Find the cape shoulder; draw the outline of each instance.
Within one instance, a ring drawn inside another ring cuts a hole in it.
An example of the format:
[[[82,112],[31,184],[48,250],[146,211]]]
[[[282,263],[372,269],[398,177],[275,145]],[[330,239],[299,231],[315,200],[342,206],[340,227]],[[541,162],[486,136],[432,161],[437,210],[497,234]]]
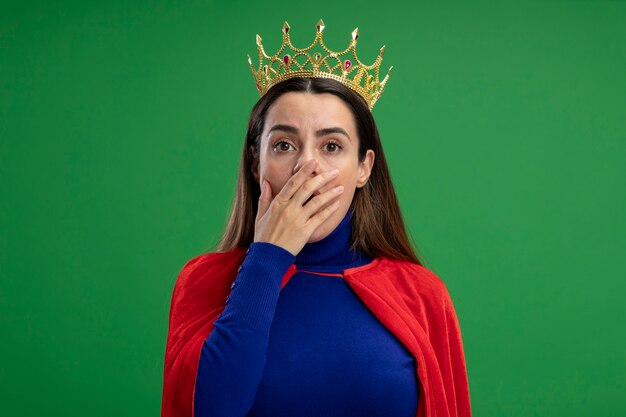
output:
[[[421,265],[407,261],[382,257],[376,259],[370,264],[361,267],[345,270],[346,279],[360,285],[365,286],[383,294],[392,295],[405,305],[413,307],[412,311],[419,305],[432,310],[451,308],[452,303],[449,291],[443,280],[432,271]]]
[[[437,275],[425,267],[411,262],[382,257],[365,266],[345,271],[344,276],[346,280],[365,303],[380,319],[404,339],[406,345],[416,346],[416,341],[422,348],[427,345],[436,349],[436,345],[443,341],[459,344],[462,339],[455,310],[447,287]]]
[[[230,290],[230,286],[236,275],[237,269],[245,257],[245,248],[236,248],[228,251],[206,253],[194,257],[187,261],[182,268],[174,285],[171,302],[170,323],[173,315],[180,314],[206,314],[208,309],[223,306],[224,297]],[[181,320],[186,317],[177,317]]]

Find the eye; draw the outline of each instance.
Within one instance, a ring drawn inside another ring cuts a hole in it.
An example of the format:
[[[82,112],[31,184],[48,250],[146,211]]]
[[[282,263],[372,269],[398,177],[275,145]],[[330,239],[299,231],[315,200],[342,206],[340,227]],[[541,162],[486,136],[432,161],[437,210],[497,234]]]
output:
[[[277,150],[280,152],[287,151],[289,150],[289,146],[293,146],[291,144],[283,140],[280,140],[273,145],[273,150]]]
[[[343,148],[342,147],[338,142],[332,141],[330,141],[326,143],[325,146],[329,147],[327,152],[330,153],[336,153]]]

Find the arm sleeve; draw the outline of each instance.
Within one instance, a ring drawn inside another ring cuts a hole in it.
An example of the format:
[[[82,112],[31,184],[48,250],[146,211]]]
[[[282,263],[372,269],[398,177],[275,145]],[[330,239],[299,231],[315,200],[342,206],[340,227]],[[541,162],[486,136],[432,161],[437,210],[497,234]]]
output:
[[[203,345],[200,358],[194,394],[194,417],[244,417],[252,407],[265,364],[270,330],[279,295],[282,277],[295,260],[295,256],[283,248],[268,242],[253,242],[240,268],[223,311]]]

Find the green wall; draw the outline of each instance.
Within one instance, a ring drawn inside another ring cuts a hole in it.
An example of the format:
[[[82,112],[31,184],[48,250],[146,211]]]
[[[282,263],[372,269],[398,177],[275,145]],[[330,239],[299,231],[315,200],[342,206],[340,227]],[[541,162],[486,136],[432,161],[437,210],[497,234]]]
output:
[[[624,305],[626,99],[626,3],[615,1],[536,1],[519,4],[368,2],[317,1],[305,6],[300,2],[185,1],[171,2],[2,2],[0,9],[0,354],[0,414],[7,416],[155,416],[160,410],[163,359],[171,290],[180,268],[189,258],[211,249],[223,230],[233,192],[248,113],[258,97],[245,54],[256,54],[255,35],[260,33],[269,52],[278,48],[283,20],[290,22],[294,44],[305,46],[313,39],[317,19],[324,18],[326,43],[335,50],[346,48],[353,28],[359,26],[359,56],[368,63],[386,43],[383,70],[395,65],[387,88],[374,111],[408,227],[428,266],[448,284],[463,330],[474,415],[479,416],[613,416],[626,415]]]

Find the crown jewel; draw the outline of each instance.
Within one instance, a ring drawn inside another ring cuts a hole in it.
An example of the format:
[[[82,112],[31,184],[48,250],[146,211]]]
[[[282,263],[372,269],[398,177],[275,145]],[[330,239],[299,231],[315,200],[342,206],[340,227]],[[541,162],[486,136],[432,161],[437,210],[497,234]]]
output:
[[[379,69],[386,46],[380,47],[380,53],[372,65],[365,65],[358,58],[356,52],[356,43],[359,36],[358,27],[353,30],[351,43],[344,51],[334,52],[327,48],[323,41],[322,33],[325,27],[321,18],[316,25],[317,31],[316,36],[312,44],[305,48],[297,48],[292,45],[289,34],[290,28],[289,24],[285,22],[282,29],[283,33],[283,41],[279,50],[272,56],[267,55],[263,47],[261,38],[257,33],[256,38],[259,54],[259,67],[255,69],[248,54],[248,59],[255,81],[257,89],[262,97],[273,85],[285,80],[296,77],[325,78],[335,79],[359,94],[366,102],[371,110],[383,91],[393,67],[390,67],[384,79],[380,82],[379,75]],[[318,43],[323,53],[319,52],[309,53]],[[352,53],[345,58],[342,56]],[[286,51],[287,46],[290,50]]]

